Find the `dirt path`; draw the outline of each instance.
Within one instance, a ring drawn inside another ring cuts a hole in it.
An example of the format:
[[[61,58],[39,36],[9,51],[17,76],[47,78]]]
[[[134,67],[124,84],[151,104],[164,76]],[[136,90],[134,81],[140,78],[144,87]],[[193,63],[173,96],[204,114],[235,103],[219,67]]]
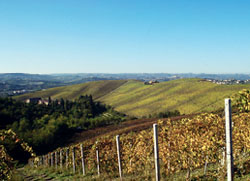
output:
[[[42,180],[44,181],[48,181],[57,180],[53,178],[55,177],[48,176],[46,173],[38,174],[32,172],[28,172],[23,168],[19,168],[15,170],[15,175],[18,176],[18,180],[31,181],[38,181]]]

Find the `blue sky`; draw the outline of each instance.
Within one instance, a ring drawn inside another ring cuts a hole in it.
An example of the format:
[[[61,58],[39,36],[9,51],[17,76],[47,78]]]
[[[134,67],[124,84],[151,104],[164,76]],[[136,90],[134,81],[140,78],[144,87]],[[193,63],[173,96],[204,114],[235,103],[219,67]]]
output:
[[[250,73],[250,0],[244,0],[149,0],[28,0],[0,0],[0,73],[14,72],[35,73],[141,73],[185,73],[189,72],[198,73]]]

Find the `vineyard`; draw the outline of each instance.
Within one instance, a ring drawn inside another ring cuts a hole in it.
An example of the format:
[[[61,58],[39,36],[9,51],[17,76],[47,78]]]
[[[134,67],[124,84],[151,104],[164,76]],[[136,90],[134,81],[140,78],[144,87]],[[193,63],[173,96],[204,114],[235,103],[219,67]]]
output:
[[[225,104],[225,112],[219,110],[215,113],[203,113],[192,115],[184,115],[168,119],[132,120],[120,125],[111,125],[101,134],[95,129],[94,137],[90,135],[85,139],[70,143],[77,143],[67,147],[61,147],[45,155],[36,156],[32,149],[28,144],[18,137],[16,133],[11,130],[1,130],[0,134],[0,138],[3,144],[0,148],[1,163],[0,172],[2,180],[13,179],[15,168],[15,154],[11,153],[7,145],[12,145],[26,152],[31,157],[28,165],[23,168],[19,173],[41,171],[38,177],[43,178],[62,180],[54,175],[62,174],[66,174],[66,180],[112,180],[121,178],[125,180],[159,180],[158,176],[165,180],[223,180],[227,177],[226,168],[226,163],[232,163],[234,169],[235,179],[246,180],[250,175],[250,103],[250,91],[246,90],[242,90],[238,94],[231,97],[234,103],[231,110],[231,103],[230,99],[226,99]],[[228,161],[230,155],[228,145],[233,148],[233,158],[234,162]],[[47,172],[53,172],[54,176],[50,177]],[[231,131],[229,137],[228,130],[232,131],[232,143],[231,141]],[[36,178],[31,176],[23,175],[26,178]],[[24,152],[19,153],[25,158]],[[233,122],[231,123],[231,114]],[[88,134],[92,133],[87,131]]]
[[[4,145],[0,145],[0,178],[3,180],[12,178],[11,177],[11,170],[13,169],[14,165],[13,159],[8,153]],[[22,150],[27,152],[28,153],[33,157],[36,156],[32,149],[28,144],[17,137],[16,133],[9,129],[10,130],[6,130],[0,131],[0,139],[2,142],[6,141],[10,141],[15,143],[16,145],[20,146]]]
[[[166,178],[172,175],[183,171],[187,172],[188,179],[194,170],[202,168],[206,165],[214,165],[218,166],[215,170],[204,173],[208,177],[213,179],[224,178],[226,173],[224,169],[225,133],[225,122],[224,117],[217,114],[206,114],[197,115],[193,118],[185,118],[178,121],[172,121],[169,119],[165,121],[158,120],[159,153],[161,172],[161,176]],[[85,168],[85,172],[93,175],[98,174],[97,166],[100,166],[100,174],[104,174],[110,178],[119,177],[116,144],[115,137],[106,136],[97,140],[86,141],[66,148],[59,148],[54,152],[42,157],[38,157],[34,160],[36,165],[59,166],[56,168],[67,168],[72,170],[73,164],[75,169],[74,172],[82,172],[82,157],[84,160]],[[128,134],[120,135],[120,139],[122,171],[124,176],[135,175],[150,175],[154,179],[154,159],[153,136],[153,128],[136,133],[132,132]],[[236,170],[243,176],[250,172],[250,168],[247,162],[242,162],[243,159],[246,160],[250,159],[249,155],[250,151],[250,113],[233,114],[233,143],[235,163]],[[98,150],[99,156],[99,164],[97,160],[96,150]],[[83,147],[83,157],[81,153],[81,144]],[[74,157],[71,156],[72,150],[74,150]]]

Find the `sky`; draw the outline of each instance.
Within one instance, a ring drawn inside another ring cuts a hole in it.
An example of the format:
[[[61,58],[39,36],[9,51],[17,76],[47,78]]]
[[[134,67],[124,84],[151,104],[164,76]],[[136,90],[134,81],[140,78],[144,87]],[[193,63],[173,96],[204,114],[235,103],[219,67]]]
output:
[[[244,0],[116,0],[0,0],[0,73],[38,73],[42,74],[59,73],[250,73],[250,0]]]

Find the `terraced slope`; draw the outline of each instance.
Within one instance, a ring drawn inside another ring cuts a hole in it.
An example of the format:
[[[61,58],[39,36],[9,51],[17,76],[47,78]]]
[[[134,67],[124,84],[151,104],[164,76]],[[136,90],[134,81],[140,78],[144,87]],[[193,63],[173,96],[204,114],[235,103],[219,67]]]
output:
[[[90,82],[88,83],[70,86],[54,88],[29,94],[26,94],[18,97],[18,99],[23,100],[29,97],[42,97],[46,98],[50,96],[54,99],[59,98],[74,99],[80,95],[91,94],[93,95],[94,99],[113,106],[117,110],[125,113],[129,115],[139,116],[143,116],[158,112],[169,110],[179,110],[182,114],[187,114],[217,110],[219,108],[223,108],[224,104],[224,98],[229,97],[240,90],[244,88],[250,89],[250,85],[220,85],[200,80],[202,79],[181,79],[177,80],[165,82],[152,85],[144,85],[143,82],[132,80],[120,80],[104,81]]]

